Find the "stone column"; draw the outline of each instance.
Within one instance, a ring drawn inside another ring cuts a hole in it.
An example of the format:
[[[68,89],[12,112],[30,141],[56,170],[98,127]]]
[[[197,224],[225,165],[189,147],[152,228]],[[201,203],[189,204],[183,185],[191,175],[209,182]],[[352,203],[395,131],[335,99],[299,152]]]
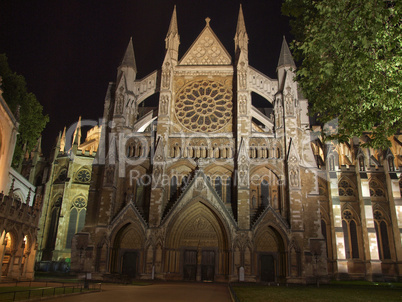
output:
[[[342,215],[340,202],[338,185],[340,176],[340,173],[332,172],[327,172],[327,176],[329,181],[329,200],[331,207],[332,212],[331,219],[331,223],[333,227],[334,232],[332,234],[332,242],[336,244],[332,248],[335,262],[334,271],[336,275],[348,273],[348,268],[345,249],[345,242],[343,230],[342,225]]]
[[[359,198],[359,202],[361,214],[363,241],[364,247],[364,251],[366,263],[366,274],[368,279],[372,280],[375,275],[379,275],[382,273],[381,266],[381,262],[379,258],[378,245],[377,236],[375,228],[375,224],[373,216],[373,211],[371,199],[370,195],[369,182],[369,177],[368,173],[356,171],[357,175],[358,190]]]
[[[1,251],[0,257],[1,262],[0,262],[2,266],[3,263],[6,250],[6,246],[4,241],[6,234],[6,233],[5,229],[1,235],[0,240],[1,244],[2,243],[0,247]],[[0,271],[1,273],[1,269]]]
[[[7,273],[7,277],[15,277],[13,273],[14,263],[15,255],[17,252],[17,250],[13,250],[12,252],[11,250],[11,255],[9,264]]]
[[[402,204],[401,191],[399,185],[399,180],[401,173],[397,173],[390,171],[385,173],[386,177],[387,192],[389,203],[391,218],[393,238],[392,238],[394,242],[396,255],[397,271],[401,276],[402,272]],[[384,167],[387,167],[386,163],[384,163]]]

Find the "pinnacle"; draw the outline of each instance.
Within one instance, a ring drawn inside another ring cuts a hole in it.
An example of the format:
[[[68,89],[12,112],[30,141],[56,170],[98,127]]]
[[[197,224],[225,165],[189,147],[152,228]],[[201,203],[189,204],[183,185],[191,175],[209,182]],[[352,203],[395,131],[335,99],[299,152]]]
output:
[[[287,43],[284,35],[280,54],[280,55],[277,68],[284,66],[286,66],[296,68],[293,58]]]
[[[174,34],[178,33],[177,16],[176,10],[176,6],[175,4],[171,19],[168,31],[167,36],[169,36],[169,34]]]
[[[237,25],[236,32],[236,34],[238,34],[242,31],[246,32],[246,30],[244,18],[242,9],[242,5],[240,3],[240,6]]]
[[[120,67],[124,66],[131,67],[136,71],[137,71],[135,59],[133,46],[132,37],[130,37],[130,40],[126,50],[125,54],[121,63]]]

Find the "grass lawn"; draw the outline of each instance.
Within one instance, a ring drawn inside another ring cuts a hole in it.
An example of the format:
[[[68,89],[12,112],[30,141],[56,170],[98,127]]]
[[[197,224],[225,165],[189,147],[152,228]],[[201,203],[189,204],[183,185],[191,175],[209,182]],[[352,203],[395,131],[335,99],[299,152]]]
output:
[[[35,281],[49,280],[63,282],[75,282],[79,281],[78,277],[76,275],[72,274],[65,273],[51,272],[35,272]]]
[[[232,286],[240,302],[267,302],[272,301],[279,302],[284,301],[288,302],[292,301],[312,301],[316,302],[321,301],[361,301],[367,302],[371,301],[375,302],[384,301],[402,301],[402,291],[401,287],[391,288],[393,287],[370,285],[371,286],[355,285],[351,285],[321,285],[320,288],[309,286],[286,287],[282,286],[260,286],[256,285],[250,286]]]

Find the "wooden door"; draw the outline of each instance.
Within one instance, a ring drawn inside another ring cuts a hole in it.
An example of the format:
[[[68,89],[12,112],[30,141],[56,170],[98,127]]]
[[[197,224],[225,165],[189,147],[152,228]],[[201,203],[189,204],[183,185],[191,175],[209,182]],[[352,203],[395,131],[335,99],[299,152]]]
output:
[[[274,257],[271,255],[261,255],[261,281],[264,282],[275,282],[275,264]]]
[[[137,252],[125,252],[123,256],[122,267],[122,274],[125,275],[126,275],[131,278],[135,278],[136,274],[137,258]]]
[[[212,281],[214,280],[215,268],[215,252],[210,250],[205,250],[203,251],[202,252],[202,260],[201,273],[201,277],[202,281]]]
[[[196,279],[197,265],[197,251],[195,250],[185,250],[184,255],[184,259],[183,276],[184,280],[191,281],[195,281]]]

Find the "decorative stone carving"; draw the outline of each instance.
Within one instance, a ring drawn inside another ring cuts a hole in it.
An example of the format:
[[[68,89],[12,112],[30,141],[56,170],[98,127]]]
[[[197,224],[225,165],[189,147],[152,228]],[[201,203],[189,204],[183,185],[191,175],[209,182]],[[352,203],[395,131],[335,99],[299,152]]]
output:
[[[232,115],[232,92],[230,88],[224,86],[221,82],[206,80],[199,81],[194,81],[187,84],[178,92],[176,100],[175,111],[176,117],[181,124],[187,129],[191,131],[202,132],[214,132],[220,130],[231,121]]]
[[[290,167],[289,177],[290,185],[293,187],[298,187],[299,185],[299,171],[297,167]]]
[[[169,88],[171,71],[170,70],[170,63],[168,62],[166,62],[164,66],[164,68],[162,72],[162,89]]]
[[[239,67],[238,73],[239,87],[241,89],[245,89],[247,86],[247,74],[245,66],[245,62],[240,62]]]
[[[165,95],[164,94],[161,98],[161,104],[160,108],[161,110],[161,115],[164,115],[168,114],[169,102],[169,96]]]
[[[246,115],[247,113],[247,97],[244,95],[240,95],[239,98],[239,111],[240,115]]]
[[[116,105],[115,114],[121,114],[123,113],[124,101],[124,97],[120,92],[116,98]]]
[[[216,38],[213,32],[207,23],[207,26],[202,33],[197,39],[191,48],[186,55],[182,60],[181,65],[228,65],[231,63],[231,59],[227,52],[222,45]]]

